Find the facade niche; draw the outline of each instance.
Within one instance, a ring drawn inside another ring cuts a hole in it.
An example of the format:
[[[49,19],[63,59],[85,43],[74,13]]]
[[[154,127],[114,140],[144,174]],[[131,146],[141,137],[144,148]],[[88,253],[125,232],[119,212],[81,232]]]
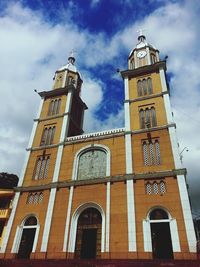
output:
[[[87,150],[80,155],[78,162],[78,170],[77,179],[80,180],[84,180],[98,178],[105,177],[106,175],[106,167],[107,157],[106,152],[100,149],[89,149],[91,150]]]

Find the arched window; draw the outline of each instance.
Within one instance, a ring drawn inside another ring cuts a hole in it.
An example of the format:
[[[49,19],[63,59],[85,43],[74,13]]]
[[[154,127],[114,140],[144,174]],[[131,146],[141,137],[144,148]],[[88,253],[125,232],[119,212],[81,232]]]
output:
[[[141,129],[155,127],[157,126],[156,111],[154,107],[149,108],[148,106],[145,110],[141,109],[140,109],[139,113],[140,121],[140,125]]]
[[[151,165],[149,163],[149,159],[148,150],[147,143],[145,142],[143,142],[143,149],[144,163],[146,165]]]
[[[107,156],[105,151],[100,149],[95,148],[93,149],[87,150],[80,155],[78,162],[78,170],[77,179],[80,180],[90,179],[97,178],[105,177],[106,176],[106,172]]]
[[[145,78],[141,80],[138,80],[137,83],[137,88],[138,96],[143,96],[152,94],[153,92],[152,80],[149,76],[147,79]]]
[[[27,198],[27,202],[26,203],[28,204],[32,204],[33,202],[33,195],[34,194],[30,193]]]
[[[35,180],[47,178],[49,165],[50,160],[50,156],[41,156],[37,159],[34,173],[33,178]]]
[[[51,101],[49,105],[48,114],[48,116],[50,116],[54,115],[59,114],[61,102],[61,99],[54,99],[52,100]]]
[[[148,183],[146,185],[146,194],[148,194],[148,195],[152,194],[152,190],[151,185],[152,184]]]
[[[143,88],[143,95],[147,95],[147,80],[145,79],[144,78],[142,82]]]
[[[142,96],[143,95],[143,91],[142,82],[140,79],[138,82],[137,80],[137,86],[138,96]]]
[[[151,107],[151,123],[153,127],[157,126],[156,114],[155,109],[154,107]]]
[[[152,86],[152,79],[150,78],[147,79],[147,83],[148,93],[149,95],[153,93]]]
[[[41,140],[41,146],[47,145],[51,145],[53,142],[55,131],[56,127],[54,126],[50,126],[52,127],[45,127],[43,133]]]
[[[153,184],[153,193],[155,194],[159,194],[159,189],[158,184],[159,183],[155,182]]]
[[[154,139],[149,141],[150,140],[143,141],[142,145],[144,161],[144,165],[160,165],[161,163],[161,158],[159,142],[157,139],[155,141]]]
[[[37,221],[36,217],[32,216],[31,216],[27,218],[24,224],[24,226],[26,226],[37,225]]]
[[[161,163],[160,148],[158,140],[155,141],[155,145],[156,159],[156,164],[158,165],[162,164]]]
[[[145,124],[146,128],[150,128],[151,126],[151,112],[149,108],[146,108],[145,111]]]
[[[166,187],[165,182],[161,181],[160,184],[160,193],[162,194],[166,193]]]
[[[156,209],[155,208],[152,212],[151,210],[150,216],[150,220],[158,220],[167,219],[169,218],[167,212],[162,209],[158,209],[160,208]]]
[[[142,108],[139,112],[140,118],[140,125],[143,130],[145,127],[145,113],[143,109]]]

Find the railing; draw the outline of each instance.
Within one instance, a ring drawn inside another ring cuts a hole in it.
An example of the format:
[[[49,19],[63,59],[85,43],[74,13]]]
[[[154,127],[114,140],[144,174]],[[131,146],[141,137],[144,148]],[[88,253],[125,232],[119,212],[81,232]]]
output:
[[[97,132],[91,133],[75,136],[70,137],[66,138],[66,140],[64,141],[68,142],[72,141],[76,141],[80,140],[94,137],[98,137],[102,136],[115,134],[124,132],[126,130],[123,128],[117,128],[119,129],[114,129],[110,130]]]

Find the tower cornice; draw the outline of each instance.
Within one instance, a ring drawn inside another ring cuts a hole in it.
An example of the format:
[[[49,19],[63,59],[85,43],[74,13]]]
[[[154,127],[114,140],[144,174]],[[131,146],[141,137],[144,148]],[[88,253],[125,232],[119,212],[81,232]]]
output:
[[[166,72],[167,67],[166,66],[166,61],[164,60],[155,63],[151,65],[148,65],[134,69],[124,70],[126,71],[121,71],[121,74],[122,78],[133,78],[142,75],[150,73],[157,71],[159,71],[160,68],[163,68]]]

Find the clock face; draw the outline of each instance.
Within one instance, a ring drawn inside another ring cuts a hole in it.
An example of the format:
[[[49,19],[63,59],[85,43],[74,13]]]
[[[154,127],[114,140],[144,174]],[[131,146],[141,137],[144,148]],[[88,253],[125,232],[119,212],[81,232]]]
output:
[[[146,51],[142,50],[144,51],[139,51],[137,54],[138,59],[139,58],[142,58],[146,55]]]

